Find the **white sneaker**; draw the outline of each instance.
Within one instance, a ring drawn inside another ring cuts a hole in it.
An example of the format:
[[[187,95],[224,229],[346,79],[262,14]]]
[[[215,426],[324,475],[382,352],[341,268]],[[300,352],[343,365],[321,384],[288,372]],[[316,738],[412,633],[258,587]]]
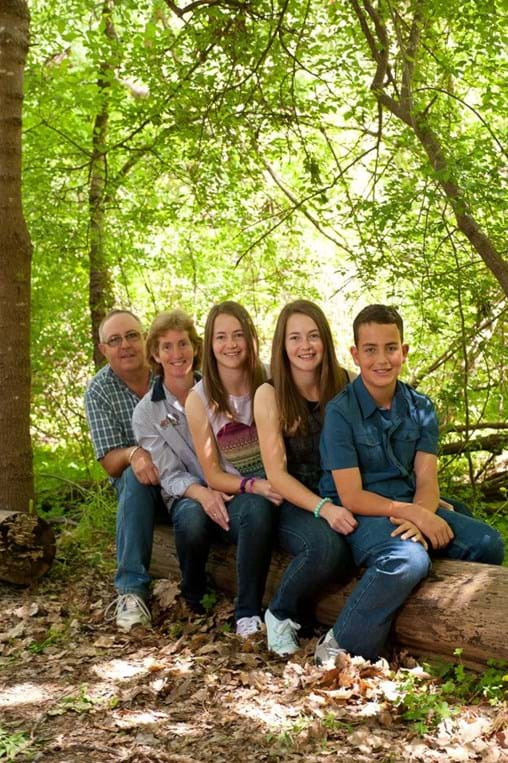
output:
[[[151,625],[151,615],[145,602],[140,596],[134,593],[118,594],[118,596],[107,608],[105,612],[104,618],[107,622],[116,619],[117,628],[127,633],[133,627],[137,625],[147,626]]]
[[[335,668],[336,662],[336,658],[339,654],[347,652],[340,647],[336,640],[332,628],[327,633],[318,640],[314,655],[315,664],[329,670]]]
[[[262,622],[259,616],[253,616],[251,617],[244,617],[239,619],[236,623],[236,634],[245,639],[249,637],[259,631],[262,625]]]
[[[280,656],[285,656],[295,653],[299,648],[297,637],[297,632],[301,626],[290,619],[280,620],[277,618],[267,609],[264,617],[267,630],[268,649]]]

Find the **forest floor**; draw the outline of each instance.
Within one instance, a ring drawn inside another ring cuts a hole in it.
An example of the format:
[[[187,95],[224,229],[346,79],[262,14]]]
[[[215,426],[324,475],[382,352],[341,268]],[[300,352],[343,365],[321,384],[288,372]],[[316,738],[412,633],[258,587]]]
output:
[[[302,641],[302,650],[288,661],[267,653],[263,636],[243,642],[232,633],[232,602],[219,596],[208,616],[191,617],[177,597],[177,585],[162,580],[153,601],[154,627],[121,634],[112,622],[104,622],[104,609],[114,596],[111,580],[112,561],[98,567],[77,558],[66,565],[56,563],[49,575],[27,590],[0,583],[0,761],[78,762],[173,763],[276,761],[327,761],[340,757],[342,763],[381,761],[480,761],[491,763],[508,760],[507,704],[498,698],[493,706],[478,692],[473,701],[452,695],[461,683],[450,681],[445,701],[446,681],[428,673],[407,655],[399,655],[389,668],[347,658],[335,670],[325,673],[312,665],[315,638]]]

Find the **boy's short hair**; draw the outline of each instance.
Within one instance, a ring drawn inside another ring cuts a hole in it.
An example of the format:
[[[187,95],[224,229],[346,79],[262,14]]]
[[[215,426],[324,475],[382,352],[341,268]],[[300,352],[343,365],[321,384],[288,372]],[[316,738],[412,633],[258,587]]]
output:
[[[353,324],[354,344],[358,347],[358,338],[360,326],[370,323],[387,324],[395,324],[399,331],[401,342],[403,342],[403,321],[399,313],[394,307],[381,304],[372,304],[362,309],[355,318]]]

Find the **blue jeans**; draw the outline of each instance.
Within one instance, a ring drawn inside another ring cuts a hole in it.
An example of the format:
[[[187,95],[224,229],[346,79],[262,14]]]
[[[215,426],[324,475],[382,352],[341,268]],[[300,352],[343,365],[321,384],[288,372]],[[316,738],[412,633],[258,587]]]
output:
[[[181,591],[184,598],[191,607],[198,607],[206,591],[206,565],[211,539],[214,533],[215,524],[204,511],[200,503],[190,498],[185,497],[175,501],[170,508],[170,517],[173,525],[175,544],[182,576]]]
[[[270,562],[277,508],[262,496],[251,494],[241,494],[226,503],[231,528],[226,532],[208,517],[199,503],[191,499],[181,498],[173,504],[170,511],[175,533],[175,541],[182,574],[182,594],[191,605],[199,603],[206,589],[205,568],[211,539],[220,539],[237,545],[236,559],[237,595],[235,606],[235,619],[259,615]]]
[[[375,659],[380,655],[389,632],[394,614],[407,598],[413,589],[429,572],[431,565],[430,557],[421,544],[389,537],[395,528],[387,517],[357,516],[358,526],[352,534],[346,537],[357,565],[368,567],[344,606],[333,627],[334,636],[339,645],[351,653],[360,655],[367,659]],[[468,516],[440,508],[436,513],[448,522],[454,533],[454,539],[445,547],[433,555],[437,557],[494,564],[502,564],[504,552],[502,539],[497,531],[481,521]]]
[[[308,602],[317,591],[332,580],[338,580],[354,568],[350,550],[343,535],[334,531],[323,518],[314,518],[312,513],[285,501],[279,508],[278,539],[279,546],[294,557],[286,568],[277,591],[269,605],[269,609],[275,617],[281,620],[288,618],[297,622],[301,622],[308,607]]]
[[[131,468],[127,467],[114,484],[118,499],[118,506],[116,520],[116,535],[117,569],[115,580],[115,586],[119,594],[134,593],[146,599],[149,592],[150,577],[149,570],[152,548],[155,517],[159,514],[168,516],[159,487],[141,484],[136,478]]]

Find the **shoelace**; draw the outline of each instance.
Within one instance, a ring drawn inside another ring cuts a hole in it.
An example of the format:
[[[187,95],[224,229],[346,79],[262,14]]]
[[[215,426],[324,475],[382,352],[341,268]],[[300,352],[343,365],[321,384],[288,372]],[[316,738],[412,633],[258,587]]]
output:
[[[240,618],[237,622],[237,634],[243,637],[252,635],[258,631],[261,623],[260,618],[255,616],[251,617]]]
[[[296,636],[296,632],[300,629],[301,626],[288,618],[286,619],[276,626],[275,630],[281,635],[289,631],[294,636]]]
[[[105,611],[104,616],[104,621],[111,621],[115,619],[121,610],[129,608],[129,604],[133,608],[139,609],[150,621],[151,617],[150,613],[143,599],[135,594],[128,593],[118,595],[118,597],[109,604]]]
[[[327,658],[335,660],[335,659],[339,654],[344,653],[344,649],[343,649],[338,646],[333,646],[330,641],[326,641],[327,634],[324,634],[320,639],[317,645],[317,649],[322,645],[326,650],[327,654]]]

